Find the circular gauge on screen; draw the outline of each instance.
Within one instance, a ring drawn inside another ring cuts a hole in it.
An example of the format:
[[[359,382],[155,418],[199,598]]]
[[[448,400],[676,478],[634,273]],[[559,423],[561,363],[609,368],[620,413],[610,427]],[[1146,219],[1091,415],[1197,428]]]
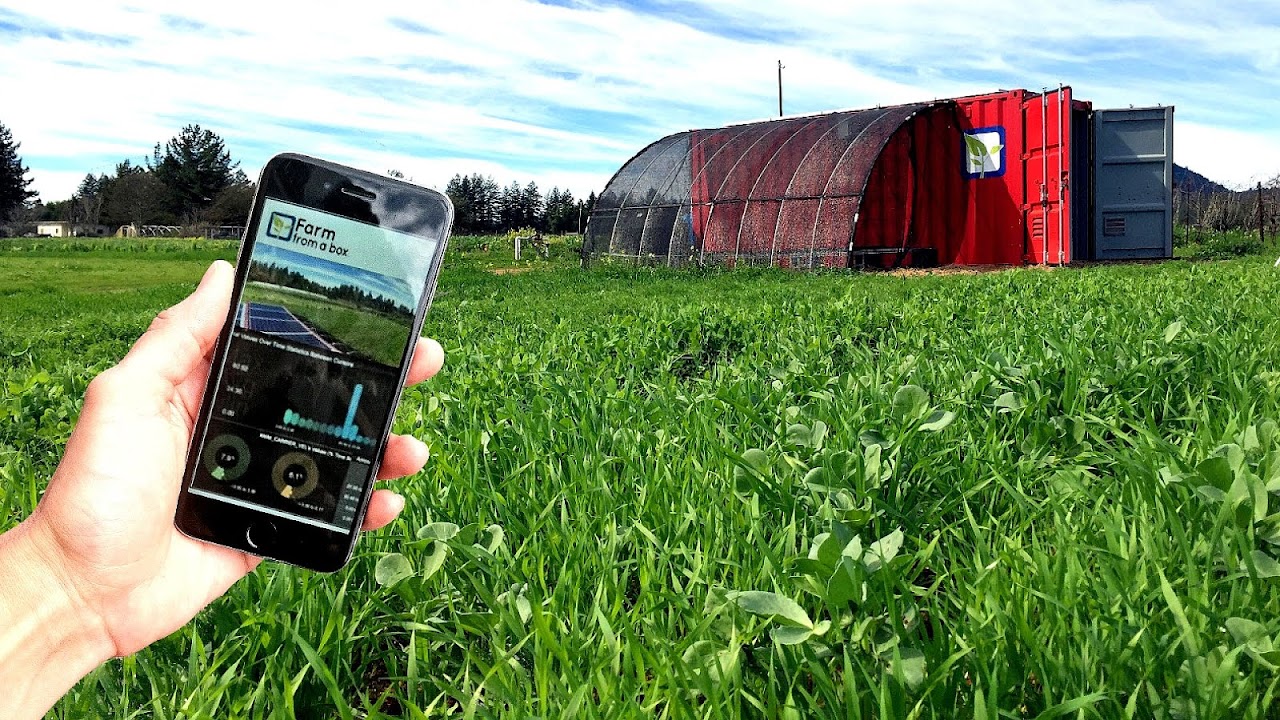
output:
[[[243,476],[248,468],[250,460],[250,449],[242,438],[234,435],[227,434],[215,437],[206,444],[202,457],[206,468],[212,477],[222,482],[234,481]]]
[[[280,457],[273,466],[272,473],[273,486],[282,497],[294,500],[300,500],[311,494],[317,488],[319,477],[319,468],[311,456],[298,452],[290,452]]]

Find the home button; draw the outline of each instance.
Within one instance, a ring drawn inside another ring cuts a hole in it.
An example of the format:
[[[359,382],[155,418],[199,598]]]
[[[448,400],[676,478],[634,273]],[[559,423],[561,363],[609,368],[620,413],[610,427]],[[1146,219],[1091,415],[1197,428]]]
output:
[[[278,535],[278,529],[274,523],[267,521],[259,521],[249,525],[246,531],[246,541],[250,548],[256,550],[260,550],[271,547],[275,542]]]

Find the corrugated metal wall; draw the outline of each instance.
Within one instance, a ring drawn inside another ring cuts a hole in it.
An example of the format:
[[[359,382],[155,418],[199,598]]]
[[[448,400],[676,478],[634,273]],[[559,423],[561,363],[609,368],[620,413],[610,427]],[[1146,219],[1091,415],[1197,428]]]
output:
[[[1173,107],[1098,110],[1094,116],[1096,205],[1094,259],[1105,260],[1164,258],[1172,256],[1172,191]]]

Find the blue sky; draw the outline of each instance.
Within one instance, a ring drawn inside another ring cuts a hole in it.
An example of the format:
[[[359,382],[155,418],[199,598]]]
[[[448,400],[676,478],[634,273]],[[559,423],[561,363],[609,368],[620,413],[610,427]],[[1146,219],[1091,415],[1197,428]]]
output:
[[[639,2],[583,0],[375,0],[337,5],[225,1],[190,6],[157,0],[43,0],[37,3],[0,0],[0,121],[10,128],[44,200],[67,198],[86,172],[109,172],[125,157],[138,162],[189,122],[218,131],[251,177],[276,151],[299,151],[380,172],[396,168],[424,185],[440,187],[455,173],[480,172],[499,180],[569,188],[578,196],[601,189],[615,170],[645,145],[672,132],[764,118],[776,114],[776,62],[783,60],[788,115],[1066,83],[1098,107],[1176,105],[1176,160],[1220,182],[1239,187],[1280,174],[1280,1],[1237,0],[1229,5],[1188,0],[1149,2],[1004,0],[964,3],[947,0],[644,0]]]
[[[259,242],[254,247],[253,260],[264,264],[281,266],[302,274],[311,281],[330,288],[353,285],[367,292],[404,307],[406,312],[412,313],[416,305],[416,299],[406,282],[398,278],[393,278],[350,265],[338,263],[285,249],[270,242]]]

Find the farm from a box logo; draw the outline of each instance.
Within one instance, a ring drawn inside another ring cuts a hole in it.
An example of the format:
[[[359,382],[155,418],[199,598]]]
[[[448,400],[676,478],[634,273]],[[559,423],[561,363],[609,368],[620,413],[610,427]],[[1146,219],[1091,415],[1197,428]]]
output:
[[[278,212],[273,212],[270,218],[266,235],[272,238],[287,241],[291,240],[296,219],[294,217]]]
[[[997,126],[977,129],[964,133],[964,174],[967,179],[979,179],[1004,176],[1006,166],[1006,136],[1004,127]]]

